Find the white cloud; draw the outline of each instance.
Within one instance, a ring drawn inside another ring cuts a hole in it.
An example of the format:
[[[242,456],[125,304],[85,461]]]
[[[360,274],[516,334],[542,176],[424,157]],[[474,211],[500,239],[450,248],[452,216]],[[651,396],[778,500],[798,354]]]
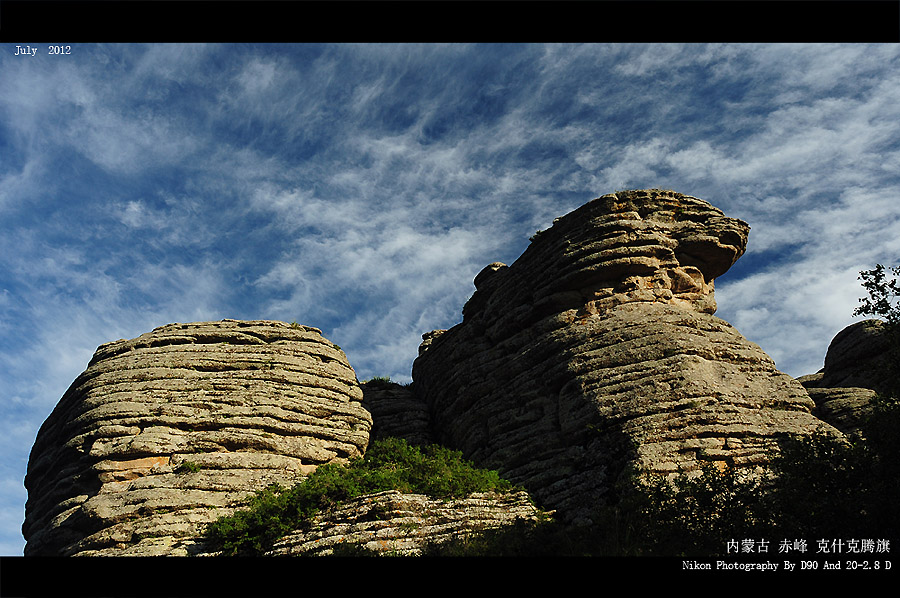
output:
[[[780,369],[794,376],[813,373],[822,367],[826,350],[835,334],[856,319],[851,315],[862,292],[856,280],[858,269],[851,267],[837,269],[811,262],[799,262],[780,268],[751,275],[738,281],[720,285],[715,292],[719,309],[717,315],[727,320],[751,340],[759,344],[773,358]]]
[[[14,170],[10,173],[0,177],[0,211],[11,212],[28,204],[40,197],[44,181],[48,174],[47,170],[46,161],[38,157],[29,157],[21,169]]]
[[[159,228],[161,224],[158,219],[154,218],[144,202],[137,200],[129,200],[123,205],[114,207],[117,218],[125,225],[132,228]]]
[[[745,335],[759,343],[792,375],[811,373],[821,368],[825,350],[835,334],[856,319],[851,315],[865,292],[858,281],[858,272],[872,268],[877,263],[895,264],[900,251],[900,206],[894,201],[900,188],[851,188],[842,193],[838,202],[821,204],[795,214],[788,223],[762,222],[751,232],[751,246],[760,245],[765,249],[791,244],[796,247],[780,263],[736,281],[729,280],[716,289],[720,315],[738,327]],[[769,203],[782,206],[781,200],[776,199]],[[757,234],[763,236],[763,243],[758,243]]]
[[[602,169],[601,178],[612,191],[634,188],[663,187],[653,183],[659,179],[658,169],[670,151],[670,145],[666,140],[655,138],[648,141],[629,144],[619,153],[619,158],[615,165]]]
[[[686,67],[702,67],[708,70],[709,74],[715,77],[733,74],[730,63],[735,57],[745,54],[749,47],[745,47],[723,44],[652,44],[648,45],[638,45],[625,51],[620,55],[623,59],[613,68],[616,73],[631,77],[651,77],[657,75],[660,71],[669,72]]]
[[[252,59],[237,76],[237,80],[241,85],[242,91],[252,98],[266,91],[272,84],[275,79],[278,68],[274,62],[257,59]]]
[[[147,111],[135,114],[94,105],[87,108],[79,118],[73,119],[66,132],[69,144],[101,167],[117,172],[135,172],[153,166],[177,164],[183,162],[199,148],[200,144],[179,124],[165,116]]]

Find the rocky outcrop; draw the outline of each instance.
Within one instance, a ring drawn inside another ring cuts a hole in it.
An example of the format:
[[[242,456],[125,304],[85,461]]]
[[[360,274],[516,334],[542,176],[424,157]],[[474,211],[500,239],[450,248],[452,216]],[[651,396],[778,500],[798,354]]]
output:
[[[844,434],[861,433],[863,425],[866,419],[872,412],[873,402],[878,395],[875,391],[867,388],[857,387],[835,388],[821,388],[815,386],[821,375],[810,375],[798,379],[806,388],[810,396],[816,404],[815,414],[824,421],[837,428]]]
[[[419,494],[406,494],[392,490],[363,496],[317,515],[308,527],[290,534],[275,543],[267,556],[314,555],[329,555],[339,548],[358,547],[374,553],[407,556],[420,555],[428,546],[514,524],[518,521],[536,521],[541,518],[539,511],[531,502],[528,494],[522,491],[502,494],[494,493],[476,493],[461,499],[437,499]]]
[[[86,370],[72,384],[39,431],[29,461],[25,484],[29,494],[23,530],[27,555],[129,555],[188,554],[202,550],[198,539],[203,525],[234,510],[247,495],[272,483],[291,485],[322,464],[361,456],[368,443],[372,416],[361,406],[362,392],[344,353],[313,328],[276,321],[225,321],[166,325],[131,340],[120,340],[99,346]]]
[[[878,394],[886,392],[893,381],[889,379],[892,369],[887,365],[891,348],[886,336],[884,322],[870,319],[857,322],[845,328],[836,335],[830,344],[825,359],[824,368],[817,373],[798,378],[816,404],[818,416],[846,433],[860,433],[867,417],[872,411],[872,403]]]
[[[412,445],[427,445],[433,442],[430,430],[430,420],[426,405],[416,398],[410,386],[376,379],[362,383],[363,395],[363,406],[372,413],[373,425],[371,432],[371,441],[391,437],[402,438]]]
[[[451,329],[428,334],[413,367],[414,391],[429,407],[435,441],[460,450],[479,466],[497,469],[505,477],[531,491],[541,505],[558,510],[563,517],[578,520],[602,503],[627,466],[663,473],[696,469],[705,461],[751,467],[765,463],[780,434],[812,432],[824,424],[810,413],[814,405],[799,382],[777,370],[772,359],[726,322],[715,317],[714,279],[726,272],[745,250],[749,227],[702,200],[668,191],[626,191],[603,196],[556,220],[550,229],[539,233],[522,256],[511,265],[492,263],[475,278],[476,291],[463,309],[463,322]]]
[[[881,391],[885,390],[890,382],[887,377],[890,371],[887,363],[890,344],[886,336],[886,324],[880,320],[870,319],[858,322],[846,327],[836,335],[830,344],[826,355],[820,383],[822,387],[843,388],[858,387]]]

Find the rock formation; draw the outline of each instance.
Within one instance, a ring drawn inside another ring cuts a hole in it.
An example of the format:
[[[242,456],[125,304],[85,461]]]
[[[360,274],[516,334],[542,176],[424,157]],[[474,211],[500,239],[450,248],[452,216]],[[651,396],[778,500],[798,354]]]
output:
[[[370,439],[373,441],[389,437],[403,438],[412,445],[427,445],[433,442],[430,430],[430,419],[425,403],[416,398],[411,388],[390,381],[372,380],[362,384],[363,394],[363,405],[372,414],[373,422]]]
[[[885,325],[883,321],[870,319],[852,324],[838,333],[830,343],[825,359],[824,368],[817,373],[797,378],[805,387],[817,406],[817,415],[845,433],[860,432],[862,423],[871,410],[871,404],[876,395],[886,391],[890,383],[887,362],[890,347],[885,334]]]
[[[521,257],[510,266],[492,263],[475,278],[476,292],[463,308],[463,322],[449,330],[428,333],[413,368],[414,391],[428,405],[436,441],[461,451],[479,466],[493,469],[532,492],[540,504],[574,520],[583,519],[604,500],[627,465],[662,473],[696,469],[705,461],[742,466],[764,464],[780,433],[810,433],[824,424],[810,413],[814,405],[799,382],[777,370],[771,358],[726,322],[715,317],[714,279],[726,272],[745,250],[749,227],[702,200],[669,191],[651,190],[607,194],[556,220],[550,229],[539,233]]]
[[[394,490],[362,496],[316,516],[308,528],[288,535],[277,542],[267,556],[313,555],[330,555],[339,547],[358,546],[375,553],[409,556],[420,555],[428,545],[458,539],[466,535],[509,525],[519,520],[534,521],[539,519],[539,514],[525,491],[502,494],[492,493],[476,493],[461,499],[436,499],[420,494],[405,494]]]
[[[616,482],[631,468],[666,474],[699,469],[705,463],[763,469],[781,434],[839,433],[814,415],[815,404],[799,381],[778,371],[771,358],[715,314],[714,283],[744,252],[750,227],[700,199],[669,191],[645,190],[605,195],[558,219],[511,266],[493,262],[475,277],[476,291],[463,308],[463,321],[453,328],[424,333],[410,387],[377,380],[360,385],[343,352],[313,328],[270,321],[224,321],[165,325],[137,338],[103,344],[40,429],[27,467],[26,555],[176,555],[209,553],[202,539],[203,525],[234,512],[251,493],[274,483],[291,486],[320,465],[363,455],[371,437],[400,436],[415,444],[438,442],[525,488],[543,508],[555,510],[562,521],[584,521],[614,494]],[[415,554],[427,543],[537,515],[524,494],[480,495],[441,504],[422,496],[387,492],[358,498],[318,516],[312,524],[280,540],[269,554],[329,553],[343,539],[377,550]],[[822,374],[802,380],[813,394],[858,383],[861,373],[851,368],[865,325],[836,338]]]
[[[321,464],[362,455],[368,443],[371,417],[361,404],[362,392],[344,354],[314,328],[267,321],[226,321],[167,325],[131,340],[120,340],[100,346],[85,371],[76,379],[39,431],[30,457],[25,484],[29,493],[25,520],[26,555],[128,555],[187,554],[199,551],[198,538],[202,525],[230,512],[249,494],[272,483],[293,484]]]

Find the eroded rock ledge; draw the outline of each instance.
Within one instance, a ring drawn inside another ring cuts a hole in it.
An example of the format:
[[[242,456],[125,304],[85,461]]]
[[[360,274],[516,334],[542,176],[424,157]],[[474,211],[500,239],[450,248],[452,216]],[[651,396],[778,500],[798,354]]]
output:
[[[272,483],[291,485],[322,464],[362,455],[368,442],[372,416],[361,406],[362,392],[345,355],[314,328],[269,321],[225,321],[166,325],[131,340],[119,340],[99,347],[85,372],[77,378],[40,429],[29,462],[25,484],[29,494],[25,520],[26,555],[123,555],[188,554],[199,550],[198,539],[202,525],[230,512],[249,494]]]
[[[315,555],[327,555],[342,547],[358,546],[374,553],[413,556],[419,555],[430,545],[459,539],[465,536],[513,524],[518,520],[537,521],[541,516],[525,491],[505,493],[475,493],[465,498],[453,499],[437,499],[419,494],[407,494],[392,490],[358,497],[340,506],[317,515],[306,529],[292,533],[277,542],[266,556]]]

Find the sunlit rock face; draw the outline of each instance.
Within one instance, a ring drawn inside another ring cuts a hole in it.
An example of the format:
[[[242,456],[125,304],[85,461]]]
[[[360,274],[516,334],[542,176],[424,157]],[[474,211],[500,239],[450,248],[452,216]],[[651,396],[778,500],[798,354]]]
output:
[[[412,494],[391,490],[355,498],[317,514],[308,525],[278,540],[266,556],[313,556],[334,554],[334,550],[353,545],[380,555],[419,556],[431,546],[493,529],[515,526],[519,522],[540,520],[540,514],[525,491],[502,493],[475,493],[463,498],[434,498],[419,494]]]
[[[727,217],[719,210],[703,200],[667,191],[650,190],[625,192],[603,196],[556,220],[551,228],[537,233],[528,249],[516,262],[514,273],[499,263],[490,264],[475,278],[476,292],[463,309],[466,320],[482,311],[482,319],[490,316],[501,317],[506,313],[517,320],[538,318],[573,307],[587,314],[600,314],[615,305],[628,302],[666,303],[705,313],[715,313],[713,280],[729,269],[746,249],[749,226],[742,221]]]
[[[550,229],[538,233],[522,256],[511,265],[492,263],[475,278],[476,292],[463,308],[463,322],[447,331],[428,333],[413,368],[414,391],[428,405],[435,440],[459,449],[481,466],[499,469],[501,474],[529,489],[539,501],[570,519],[586,518],[600,504],[628,465],[659,473],[698,469],[704,461],[745,466],[762,465],[780,433],[810,433],[823,424],[809,412],[814,405],[800,383],[777,370],[772,359],[725,321],[715,317],[714,279],[727,271],[746,249],[749,227],[702,200],[670,191],[646,190],[607,194],[556,220]]]
[[[322,464],[361,456],[368,443],[372,417],[361,405],[362,392],[343,352],[320,334],[319,329],[277,321],[225,321],[165,325],[135,339],[110,342],[99,347],[86,370],[77,378],[40,429],[30,456],[25,484],[29,492],[24,526],[25,555],[184,555],[203,551],[201,527],[220,516],[230,514],[247,495],[274,483],[292,485]]]

